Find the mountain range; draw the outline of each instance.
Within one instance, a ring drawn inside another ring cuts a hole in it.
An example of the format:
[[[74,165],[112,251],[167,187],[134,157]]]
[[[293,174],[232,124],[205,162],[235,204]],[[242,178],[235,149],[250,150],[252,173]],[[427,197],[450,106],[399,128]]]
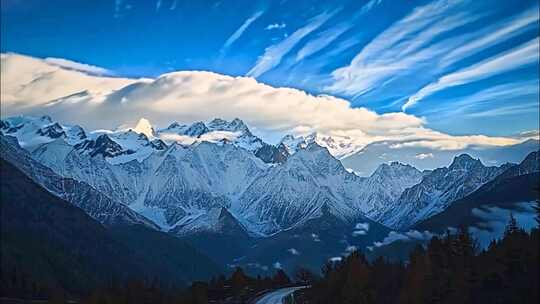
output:
[[[360,177],[348,170],[315,135],[304,138],[286,136],[276,146],[266,143],[252,133],[240,118],[229,121],[221,119],[189,124],[171,123],[167,128],[158,129],[142,118],[134,127],[89,131],[77,125],[66,125],[47,117],[16,116],[2,120],[0,125],[2,158],[24,173],[33,181],[58,197],[79,207],[96,220],[109,227],[141,226],[160,233],[165,232],[185,240],[222,265],[247,265],[255,271],[265,271],[273,267],[293,268],[301,262],[317,268],[324,261],[356,248],[365,249],[389,236],[392,231],[405,231],[451,208],[455,202],[473,193],[510,170],[518,170],[519,175],[538,170],[538,166],[529,165],[527,171],[509,163],[496,166],[488,166],[466,154],[456,156],[448,167],[422,171],[412,166],[397,162],[383,163],[368,177]],[[326,145],[332,140],[325,138]]]

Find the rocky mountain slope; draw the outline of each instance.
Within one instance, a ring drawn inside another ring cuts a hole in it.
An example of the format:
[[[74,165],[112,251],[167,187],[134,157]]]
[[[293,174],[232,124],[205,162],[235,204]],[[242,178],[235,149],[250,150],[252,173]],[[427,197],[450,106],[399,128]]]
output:
[[[215,263],[181,240],[165,233],[150,229],[141,224],[121,225],[105,227],[76,206],[63,200],[46,190],[9,162],[2,158],[0,162],[1,200],[2,268],[2,280],[13,277],[34,279],[26,284],[53,289],[62,288],[71,293],[80,294],[99,287],[109,286],[113,277],[119,284],[129,279],[149,280],[159,276],[160,281],[172,285],[182,285],[194,280],[206,279],[222,271]]]
[[[1,158],[9,162],[27,175],[34,181],[55,195],[69,202],[82,209],[95,219],[108,226],[140,224],[153,229],[159,229],[159,227],[150,220],[135,212],[125,205],[111,199],[106,195],[98,191],[86,183],[70,178],[65,178],[60,176],[47,167],[34,160],[27,151],[21,148],[14,137],[0,135],[0,154]]]
[[[382,222],[390,227],[397,229],[404,230],[418,222],[443,211],[448,207],[450,203],[463,197],[471,193],[484,184],[490,181],[510,167],[510,163],[499,167],[487,167],[482,164],[480,160],[474,159],[465,153],[454,158],[450,166],[436,169],[431,172],[422,178],[421,182],[405,190],[400,196],[394,208],[390,209],[381,216]]]
[[[186,240],[223,265],[239,264],[261,270],[279,262],[289,268],[302,259],[316,265],[351,248],[364,249],[389,235],[389,228],[404,230],[451,207],[452,203],[472,193],[502,173],[530,170],[511,166],[489,167],[467,155],[456,156],[449,167],[421,171],[412,166],[396,162],[382,164],[368,177],[360,177],[350,172],[314,137],[308,141],[288,136],[276,146],[265,143],[253,134],[241,120],[226,121],[221,119],[185,124],[173,123],[163,129],[156,128],[142,118],[134,128],[121,127],[111,131],[103,130],[88,131],[79,126],[64,125],[47,117],[28,117],[20,116],[2,120],[0,128],[4,158],[12,162],[46,189],[82,208],[94,218],[111,227],[118,227],[117,223],[136,223],[169,232]],[[292,247],[299,238],[314,241]],[[317,240],[322,241],[328,250],[321,250]],[[308,255],[316,247],[320,254]],[[319,227],[327,227],[329,232],[322,231]]]
[[[422,172],[411,166],[395,162],[382,164],[369,177],[360,177],[347,171],[328,149],[318,144],[315,136],[308,140],[289,136],[276,146],[267,144],[252,134],[248,127],[239,119],[229,121],[215,119],[207,123],[201,122],[186,124],[173,123],[163,129],[154,128],[147,120],[141,119],[135,127],[112,130],[86,131],[79,126],[66,126],[47,117],[19,117],[3,119],[0,131],[15,138],[30,153],[26,157],[51,168],[55,174],[87,184],[124,208],[124,212],[152,220],[160,228],[183,237],[208,233],[219,235],[231,231],[249,237],[265,237],[302,226],[306,223],[323,215],[322,209],[344,223],[353,223],[359,219],[367,218],[397,229],[405,229],[418,222],[445,210],[451,202],[466,196],[504,171],[508,166],[488,167],[466,155],[457,156],[449,167]],[[112,216],[103,211],[101,217]]]

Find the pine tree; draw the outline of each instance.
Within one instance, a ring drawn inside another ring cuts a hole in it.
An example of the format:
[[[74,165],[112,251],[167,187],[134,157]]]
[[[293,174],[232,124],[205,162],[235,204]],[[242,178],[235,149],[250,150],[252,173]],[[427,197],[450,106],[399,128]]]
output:
[[[536,212],[536,219],[537,225],[540,230],[540,188],[537,188],[535,192],[536,192],[536,205],[534,208]]]
[[[510,213],[510,218],[508,223],[505,229],[504,236],[506,237],[519,231],[519,226],[518,228],[517,222],[514,216],[513,217],[513,213]]]
[[[299,267],[295,272],[295,277],[296,281],[302,284],[306,285],[311,283],[316,280],[315,279],[316,276],[311,271],[306,268],[302,267]]]
[[[245,274],[242,268],[238,267],[237,267],[234,272],[231,276],[231,283],[233,290],[237,293],[241,292],[248,284],[248,278]]]
[[[273,280],[274,286],[278,287],[285,286],[291,283],[291,281],[289,277],[287,275],[282,269],[278,269],[272,280]]]

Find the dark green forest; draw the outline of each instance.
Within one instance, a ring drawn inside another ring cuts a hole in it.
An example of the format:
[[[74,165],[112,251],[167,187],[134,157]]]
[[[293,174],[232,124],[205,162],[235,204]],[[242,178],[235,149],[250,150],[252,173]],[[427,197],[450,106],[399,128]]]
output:
[[[296,296],[299,303],[442,303],[537,303],[539,284],[539,229],[533,229],[529,234],[518,227],[513,216],[507,227],[503,238],[492,242],[486,250],[479,251],[474,240],[464,229],[456,234],[446,234],[443,238],[434,237],[425,248],[420,245],[413,250],[407,263],[388,263],[381,257],[370,263],[363,254],[356,252],[337,263],[329,263],[323,267],[323,277],[318,281],[313,283],[312,288],[301,291]]]
[[[322,267],[322,275],[318,276],[304,269],[297,269],[292,280],[281,269],[272,277],[251,277],[238,267],[229,277],[219,276],[207,282],[193,282],[189,288],[171,287],[157,279],[117,281],[110,281],[102,287],[80,296],[80,303],[180,303],[245,303],[265,291],[287,286],[308,284],[312,287],[295,292],[295,303],[486,303],[538,303],[539,271],[539,229],[534,229],[529,233],[517,227],[515,219],[511,216],[503,238],[491,243],[487,249],[479,251],[474,240],[464,228],[454,234],[447,233],[443,238],[434,237],[426,247],[418,246],[411,252],[409,261],[405,263],[388,262],[382,258],[369,262],[361,252],[354,252],[339,262],[330,262]],[[73,296],[61,288],[48,289],[37,280],[14,273],[2,277],[2,294],[25,298],[49,298],[51,303],[63,303]]]

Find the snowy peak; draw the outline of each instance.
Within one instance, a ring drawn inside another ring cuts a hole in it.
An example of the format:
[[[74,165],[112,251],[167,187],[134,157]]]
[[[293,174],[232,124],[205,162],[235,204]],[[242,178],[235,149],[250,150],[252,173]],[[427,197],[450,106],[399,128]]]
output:
[[[31,116],[17,116],[15,117],[10,117],[2,121],[0,125],[0,131],[4,134],[16,137],[19,143],[23,146],[29,148],[33,148],[41,144],[53,141],[60,138],[73,144],[77,143],[86,138],[86,134],[82,128],[78,125],[72,126],[61,125],[60,123],[54,121],[48,116],[35,117]]]
[[[155,139],[151,141],[151,146],[156,150],[166,150],[168,147],[166,143],[160,139]]]
[[[46,136],[52,138],[66,137],[66,133],[64,132],[62,127],[57,123],[55,123],[48,126],[39,129],[36,133],[42,136]]]
[[[393,162],[389,164],[381,164],[371,176],[361,179],[361,188],[362,198],[366,215],[374,220],[383,221],[383,215],[391,210],[399,208],[396,203],[401,194],[407,189],[419,183],[422,179],[423,173],[414,167],[397,162]]]
[[[302,149],[306,148],[308,144],[308,140],[307,137],[299,136],[288,135],[284,136],[280,142],[280,144],[284,146],[287,150],[290,155],[291,155]]]
[[[86,133],[82,127],[78,125],[75,125],[68,129],[66,133],[67,133],[68,137],[73,138],[80,140],[86,139],[87,137]]]
[[[250,131],[243,121],[237,118],[231,121],[227,121],[220,118],[215,118],[207,124],[201,121],[193,123],[190,125],[183,125],[176,122],[173,123],[160,132],[169,132],[174,133],[180,135],[184,135],[199,138],[203,135],[214,131],[237,132],[245,135],[252,136]]]
[[[311,143],[315,143],[328,149],[329,153],[336,158],[341,159],[358,151],[363,146],[354,144],[351,138],[346,136],[342,137],[336,136],[327,136],[315,132],[305,136],[299,136],[287,135],[283,137],[280,143],[286,146],[289,154],[294,154],[299,150],[304,149]]]
[[[469,154],[463,154],[454,158],[450,166],[436,169],[424,175],[421,182],[404,191],[396,204],[396,208],[388,211],[384,216],[383,223],[391,227],[399,229],[405,229],[420,221],[443,211],[450,206],[451,203],[471,193],[484,184],[492,180],[507,169],[509,165],[505,165],[498,167],[486,167],[477,159],[472,158]]]
[[[209,130],[206,125],[202,122],[196,122],[183,131],[182,135],[185,135],[193,137],[200,137],[200,136],[209,132]]]
[[[529,153],[526,158],[519,164],[519,167],[522,172],[532,173],[533,172],[539,172],[540,170],[540,152],[538,151],[537,151]]]
[[[449,167],[450,170],[470,170],[479,167],[483,167],[483,166],[480,160],[472,158],[470,155],[466,154],[462,154],[460,155],[455,157],[453,161]]]
[[[266,163],[284,163],[288,159],[289,155],[288,151],[285,146],[281,144],[276,147],[268,144],[264,144],[261,148],[256,151],[255,155]]]
[[[516,165],[509,165],[509,168],[496,178],[501,179],[517,176],[534,173],[536,172],[540,172],[540,151],[536,151],[528,154],[525,158],[520,164]]]
[[[248,128],[244,123],[243,121],[237,118],[236,118],[229,122],[220,118],[216,118],[211,121],[208,125],[208,129],[215,131],[222,131],[239,132],[251,134],[251,133]]]
[[[386,177],[401,176],[414,175],[421,176],[422,173],[416,168],[410,165],[394,161],[389,164],[381,164],[375,171],[371,176],[382,176]]]
[[[110,158],[124,154],[130,154],[134,151],[124,151],[122,147],[117,143],[111,139],[108,135],[102,134],[94,140],[87,140],[74,146],[76,150],[82,150],[86,153],[93,157],[100,155],[106,158]]]
[[[340,161],[335,158],[331,155],[326,147],[323,147],[314,142],[309,144],[308,144],[306,148],[299,151],[290,157],[285,164],[288,170],[297,171],[293,174],[304,174],[301,172],[310,172],[310,175],[319,176],[323,176],[348,175],[352,176],[354,175],[345,170]]]
[[[137,133],[146,135],[149,138],[153,138],[154,136],[154,129],[148,120],[144,118],[141,118],[136,125],[132,130]]]
[[[197,142],[211,142],[219,144],[231,144],[249,151],[255,153],[267,145],[259,138],[251,133],[249,129],[243,121],[237,118],[229,121],[219,118],[211,120],[207,125],[203,122],[196,122],[190,125],[182,125],[176,122],[163,129],[158,132],[158,136],[163,139],[169,141],[178,142],[184,145],[190,145]],[[274,151],[263,151],[259,154],[268,156],[276,154]]]

